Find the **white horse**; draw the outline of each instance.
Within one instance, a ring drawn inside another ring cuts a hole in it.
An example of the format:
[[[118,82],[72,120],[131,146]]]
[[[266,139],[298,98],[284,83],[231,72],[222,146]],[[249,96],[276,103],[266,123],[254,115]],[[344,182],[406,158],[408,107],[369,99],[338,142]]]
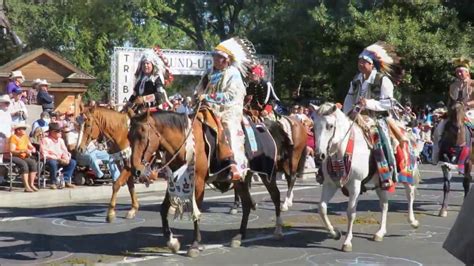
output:
[[[322,161],[322,166],[324,178],[323,187],[319,208],[319,213],[325,226],[333,238],[337,240],[341,238],[341,232],[332,225],[327,215],[327,205],[334,195],[340,186],[333,181],[329,175],[327,169],[328,153],[332,154],[337,153],[341,155],[346,152],[346,147],[353,129],[354,133],[354,145],[353,149],[352,164],[348,176],[348,180],[345,186],[349,193],[349,200],[347,210],[347,215],[348,221],[346,238],[342,247],[342,251],[352,251],[353,226],[356,216],[356,210],[357,202],[361,189],[361,183],[369,174],[369,161],[371,156],[371,152],[364,137],[362,129],[355,123],[350,120],[347,116],[332,103],[325,103],[319,107],[313,106],[315,111],[314,122],[314,126],[316,141],[315,156]],[[382,241],[387,232],[386,227],[388,204],[387,191],[380,189],[379,179],[376,173],[370,178],[376,187],[376,192],[380,200],[380,204],[382,211],[380,227],[373,237],[374,241]],[[415,193],[415,185],[405,184],[406,194],[408,201],[408,221],[412,227],[417,228],[420,224],[415,218],[413,210],[413,205]]]

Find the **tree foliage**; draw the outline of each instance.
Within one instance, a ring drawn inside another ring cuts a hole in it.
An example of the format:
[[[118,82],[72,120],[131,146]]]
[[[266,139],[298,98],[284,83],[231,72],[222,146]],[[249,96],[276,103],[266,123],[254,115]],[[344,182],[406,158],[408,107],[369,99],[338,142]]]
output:
[[[7,15],[14,29],[27,45],[22,51],[8,44],[8,40],[1,39],[0,59],[3,63],[23,52],[41,47],[45,47],[61,54],[86,71],[98,77],[98,81],[88,94],[94,98],[100,98],[109,85],[110,77],[110,57],[115,46],[149,47],[159,45],[165,48],[209,50],[220,41],[235,35],[245,36],[254,42],[258,53],[275,55],[275,88],[284,99],[291,100],[295,91],[300,91],[300,98],[320,98],[337,101],[342,101],[347,90],[349,82],[357,71],[356,66],[357,57],[363,48],[378,40],[384,40],[396,46],[399,53],[402,57],[406,75],[397,92],[404,99],[426,101],[426,95],[433,95],[433,101],[444,98],[443,94],[453,76],[451,59],[462,55],[473,57],[472,1],[408,0],[313,0],[309,1],[293,0],[220,0],[216,1],[194,0],[53,0],[47,1],[5,0]],[[178,89],[186,84],[179,84],[173,88]]]

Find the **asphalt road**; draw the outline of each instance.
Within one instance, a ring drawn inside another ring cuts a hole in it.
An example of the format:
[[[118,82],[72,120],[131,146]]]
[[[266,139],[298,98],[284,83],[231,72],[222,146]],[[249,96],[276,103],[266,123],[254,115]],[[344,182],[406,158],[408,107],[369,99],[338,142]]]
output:
[[[124,219],[129,200],[125,197],[119,200],[117,219],[112,225],[105,222],[106,200],[59,207],[24,208],[0,208],[0,265],[19,264],[46,264],[50,265],[75,264],[112,264],[125,263],[145,265],[264,265],[368,265],[460,265],[458,261],[440,247],[456,218],[463,198],[462,180],[455,176],[450,201],[450,211],[446,219],[437,216],[442,198],[442,181],[440,169],[432,166],[422,166],[423,180],[417,191],[415,206],[416,217],[422,225],[417,229],[411,228],[406,219],[407,206],[404,188],[400,188],[390,197],[387,229],[388,233],[383,242],[375,242],[371,240],[378,226],[379,215],[378,198],[373,190],[361,196],[358,206],[358,217],[354,228],[353,253],[340,252],[343,241],[329,238],[317,213],[321,189],[312,179],[297,183],[293,207],[282,215],[285,227],[283,239],[274,239],[272,235],[275,223],[274,210],[268,192],[258,183],[251,189],[259,209],[251,213],[247,238],[239,248],[231,248],[228,244],[240,226],[241,214],[233,215],[227,214],[233,198],[233,193],[222,194],[210,190],[206,192],[205,207],[201,223],[203,242],[202,252],[198,258],[187,258],[185,253],[192,236],[192,224],[188,219],[170,221],[174,232],[181,242],[181,252],[173,255],[166,247],[166,242],[161,233],[161,222],[158,211],[164,192],[142,194],[140,200],[142,207],[134,220]],[[345,219],[346,199],[339,191],[329,206],[330,220],[345,233],[346,228]],[[285,185],[280,183],[281,190],[286,190]]]

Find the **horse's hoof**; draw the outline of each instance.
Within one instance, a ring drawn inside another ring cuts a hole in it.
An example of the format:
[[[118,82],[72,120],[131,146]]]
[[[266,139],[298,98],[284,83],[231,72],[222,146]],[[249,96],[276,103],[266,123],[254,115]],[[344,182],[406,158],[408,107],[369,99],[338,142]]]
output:
[[[178,239],[172,239],[167,242],[167,246],[172,252],[173,253],[177,253],[180,249],[180,243]]]
[[[352,245],[350,244],[345,244],[343,245],[341,250],[345,252],[352,252]]]
[[[187,256],[193,258],[198,257],[200,253],[199,249],[197,248],[190,248],[187,252]]]
[[[134,219],[136,216],[136,211],[134,210],[129,210],[131,211],[127,212],[126,219]]]
[[[273,232],[273,237],[275,240],[279,240],[283,239],[283,233],[281,232],[275,232],[274,234]]]
[[[385,236],[380,236],[376,234],[375,234],[373,238],[373,241],[378,242],[382,242],[384,237]]]
[[[341,231],[337,228],[336,229],[335,227],[334,232],[331,233],[331,235],[334,240],[338,240],[340,239],[342,235]]]
[[[281,212],[285,212],[289,210],[287,209],[289,209],[287,204],[282,204],[280,210]]]
[[[234,215],[238,213],[238,209],[236,208],[231,208],[229,213],[232,215]]]
[[[108,214],[106,218],[106,220],[108,223],[112,223],[114,222],[116,217],[115,214]]]
[[[439,217],[447,217],[447,213],[448,214],[446,209],[441,209],[439,212]]]
[[[241,246],[241,240],[234,239],[231,241],[231,245],[229,245],[233,248],[236,248]]]
[[[410,225],[413,226],[411,227],[415,229],[419,228],[419,226],[420,224],[418,220],[414,220],[413,222],[410,222]]]

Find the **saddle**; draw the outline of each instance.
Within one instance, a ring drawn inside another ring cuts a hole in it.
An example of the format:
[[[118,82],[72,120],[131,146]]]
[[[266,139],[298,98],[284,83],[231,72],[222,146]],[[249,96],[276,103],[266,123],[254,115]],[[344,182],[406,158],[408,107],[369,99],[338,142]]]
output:
[[[233,156],[233,153],[224,133],[224,129],[219,119],[213,112],[209,107],[205,106],[198,111],[197,118],[203,125],[214,132],[216,137],[215,139],[215,143],[217,151],[217,159],[221,160],[225,160]]]

